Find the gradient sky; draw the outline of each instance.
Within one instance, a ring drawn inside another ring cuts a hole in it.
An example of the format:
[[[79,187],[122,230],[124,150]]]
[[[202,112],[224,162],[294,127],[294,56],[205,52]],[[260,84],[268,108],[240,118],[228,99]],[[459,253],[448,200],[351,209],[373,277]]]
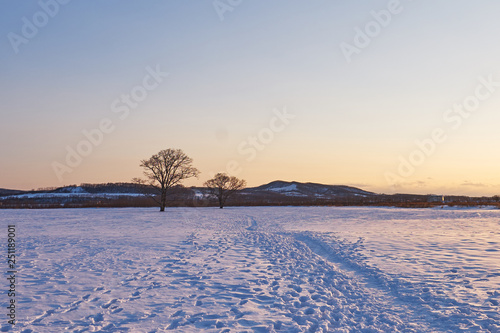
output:
[[[500,194],[500,87],[494,82],[500,82],[499,1],[431,0],[407,1],[303,1],[235,0],[205,1],[93,1],[75,0],[54,7],[55,0],[27,1],[0,0],[0,188],[26,189],[84,183],[125,182],[141,175],[140,161],[165,148],[182,148],[201,171],[199,179],[186,180],[185,185],[200,185],[218,171],[231,171],[254,187],[277,179],[351,185],[375,192],[392,193],[396,192],[487,195]],[[75,168],[66,164],[67,148],[74,149],[86,139],[82,131],[98,128],[103,119],[109,119],[114,130],[105,134]],[[151,69],[169,73],[124,118],[122,96],[140,90]],[[478,88],[483,97],[467,118],[453,111],[454,104],[473,102]],[[423,155],[415,141],[429,140],[438,128],[447,139],[427,146],[429,155]],[[356,38],[359,46],[348,62],[341,45],[355,46]],[[295,117],[284,123],[273,119],[284,110]],[[71,169],[58,177],[54,171],[54,161]],[[370,28],[369,44],[358,34]],[[253,149],[250,137],[257,137],[257,145]],[[394,9],[390,18],[381,14]],[[28,28],[37,22],[36,33]],[[487,88],[480,80],[493,82]]]

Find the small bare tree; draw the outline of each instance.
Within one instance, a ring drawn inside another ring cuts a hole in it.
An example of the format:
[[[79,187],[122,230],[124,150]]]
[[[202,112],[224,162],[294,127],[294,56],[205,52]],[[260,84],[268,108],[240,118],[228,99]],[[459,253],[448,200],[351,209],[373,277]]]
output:
[[[230,176],[224,173],[218,173],[211,179],[205,182],[204,184],[209,190],[210,194],[218,199],[219,203],[219,207],[222,209],[228,197],[235,193],[237,191],[245,188],[246,184],[246,180],[241,180],[233,176]]]
[[[189,157],[180,149],[165,149],[145,160],[142,160],[140,166],[144,168],[144,174],[147,178],[147,181],[135,178],[134,181],[137,183],[148,184],[158,189],[160,197],[159,203],[160,207],[160,211],[165,211],[167,196],[167,192],[173,187],[180,184],[185,178],[196,177],[200,174],[198,170],[192,166],[193,160]]]

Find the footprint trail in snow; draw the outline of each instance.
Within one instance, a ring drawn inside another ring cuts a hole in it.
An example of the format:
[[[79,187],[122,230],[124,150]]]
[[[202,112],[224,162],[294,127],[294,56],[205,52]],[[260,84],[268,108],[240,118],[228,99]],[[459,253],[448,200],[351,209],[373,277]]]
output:
[[[305,223],[325,209],[319,208],[304,211],[299,208],[241,208],[221,211],[205,208],[201,209],[173,209],[164,215],[147,209],[42,211],[22,226],[24,234],[20,239],[24,254],[20,269],[23,278],[20,287],[18,332],[166,332],[170,331],[191,332],[400,332],[500,332],[500,320],[498,312],[499,289],[490,289],[483,304],[467,303],[426,280],[414,281],[401,274],[388,273],[372,263],[363,238],[340,237],[339,231],[315,231],[314,227],[298,227],[298,221]],[[6,217],[11,221],[19,217],[15,212]],[[12,331],[8,325],[2,325],[0,331]],[[495,272],[489,272],[490,279],[496,279]]]

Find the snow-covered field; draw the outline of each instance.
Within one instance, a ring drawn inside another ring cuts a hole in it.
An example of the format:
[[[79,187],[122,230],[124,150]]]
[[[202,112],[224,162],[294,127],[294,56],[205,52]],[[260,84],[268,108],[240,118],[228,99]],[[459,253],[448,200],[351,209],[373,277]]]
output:
[[[4,313],[0,331],[33,332],[201,332],[500,332],[500,210],[476,209],[466,210],[304,207],[244,207],[240,208],[173,208],[162,214],[155,209],[70,209],[48,210],[0,210],[0,221],[6,241],[8,224],[15,224],[19,255],[16,294],[18,323],[13,330]],[[1,302],[6,314],[7,295],[4,291]],[[8,271],[5,259],[2,271]]]

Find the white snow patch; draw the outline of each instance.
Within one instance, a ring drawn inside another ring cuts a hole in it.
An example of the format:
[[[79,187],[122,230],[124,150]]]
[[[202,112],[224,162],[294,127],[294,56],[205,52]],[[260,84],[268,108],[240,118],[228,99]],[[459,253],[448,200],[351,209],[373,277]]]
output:
[[[299,192],[296,184],[290,184],[290,185],[279,187],[274,187],[268,188],[268,191],[278,192],[287,196],[308,196],[304,194],[300,192]]]
[[[275,187],[269,188],[270,191],[281,192],[288,192],[297,191],[297,185],[295,184],[289,184],[291,185],[280,187]]]
[[[77,187],[72,188],[68,191],[71,193],[89,193],[85,191],[82,187],[79,186]]]
[[[202,191],[198,190],[194,190],[194,198],[199,199],[203,199],[209,196],[208,194],[204,194]]]

